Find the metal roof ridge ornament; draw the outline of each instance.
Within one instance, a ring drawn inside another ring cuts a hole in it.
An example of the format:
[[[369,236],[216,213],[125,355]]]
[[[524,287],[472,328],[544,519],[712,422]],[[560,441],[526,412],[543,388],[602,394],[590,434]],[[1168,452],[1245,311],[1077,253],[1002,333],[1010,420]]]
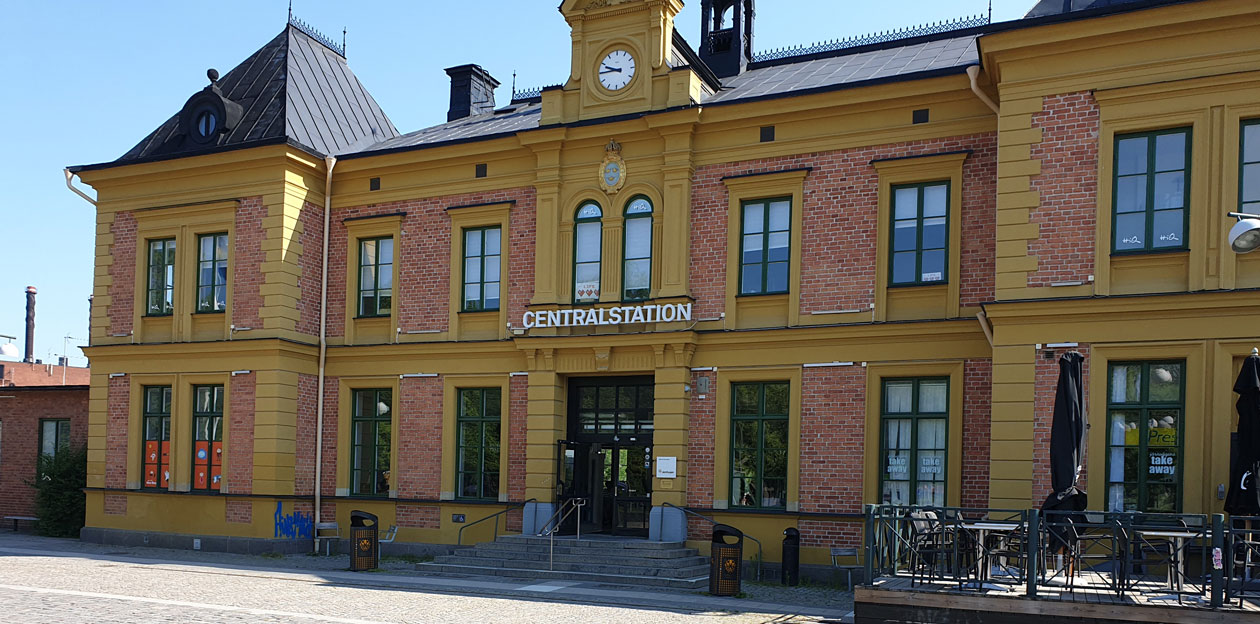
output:
[[[887,42],[984,26],[991,23],[991,17],[983,15],[961,17],[956,19],[929,23],[917,26],[907,27],[863,35],[842,38],[810,44],[781,47],[754,54],[753,62],[769,61],[792,57],[835,51],[867,45]]]
[[[290,12],[288,24],[320,43],[343,58],[346,58],[346,49],[344,43],[344,38],[345,34],[343,31],[343,44],[339,45],[309,24],[294,15]]]

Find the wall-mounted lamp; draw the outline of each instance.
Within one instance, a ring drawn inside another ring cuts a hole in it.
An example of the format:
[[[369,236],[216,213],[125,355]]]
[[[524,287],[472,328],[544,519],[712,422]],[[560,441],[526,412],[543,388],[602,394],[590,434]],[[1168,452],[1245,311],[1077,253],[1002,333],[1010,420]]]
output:
[[[1229,233],[1229,243],[1234,252],[1241,254],[1253,251],[1260,247],[1260,215],[1234,212],[1229,212],[1228,216],[1235,217],[1239,220],[1231,229]]]
[[[251,373],[251,370],[236,370],[231,372],[231,376],[236,377],[234,376],[247,374]]]

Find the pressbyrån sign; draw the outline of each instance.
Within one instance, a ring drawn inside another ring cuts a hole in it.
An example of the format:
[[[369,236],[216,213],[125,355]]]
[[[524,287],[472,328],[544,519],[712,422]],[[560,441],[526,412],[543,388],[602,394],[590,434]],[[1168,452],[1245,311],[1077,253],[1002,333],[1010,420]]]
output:
[[[622,306],[609,308],[570,309],[547,311],[529,311],[523,315],[522,324],[525,329],[551,327],[595,326],[646,323],[688,321],[692,321],[692,303],[682,303],[680,304],[658,304],[634,306]]]

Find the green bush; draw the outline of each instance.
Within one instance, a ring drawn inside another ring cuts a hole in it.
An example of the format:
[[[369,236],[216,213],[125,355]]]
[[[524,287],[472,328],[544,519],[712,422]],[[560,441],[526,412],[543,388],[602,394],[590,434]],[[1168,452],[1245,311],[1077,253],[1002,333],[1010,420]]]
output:
[[[65,448],[52,456],[41,455],[38,459],[38,479],[27,484],[36,489],[35,505],[38,518],[38,533],[45,536],[64,537],[78,537],[85,522],[85,496],[83,489],[86,484],[86,449]]]

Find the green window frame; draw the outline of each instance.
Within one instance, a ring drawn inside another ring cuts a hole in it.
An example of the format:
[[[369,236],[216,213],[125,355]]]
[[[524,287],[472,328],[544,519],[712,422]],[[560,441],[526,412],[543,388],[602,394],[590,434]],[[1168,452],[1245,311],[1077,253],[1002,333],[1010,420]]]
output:
[[[351,430],[351,495],[384,497],[389,495],[392,479],[390,468],[391,460],[393,393],[392,389],[359,389],[353,391]]]
[[[1180,513],[1182,506],[1184,469],[1185,395],[1185,360],[1180,360],[1112,362],[1108,366],[1107,412],[1107,507],[1109,511],[1123,511]]]
[[[732,383],[731,445],[730,464],[730,503],[732,507],[781,509],[786,507],[790,426],[789,417],[790,403],[789,382]]]
[[[1260,214],[1260,118],[1243,121],[1240,125],[1239,212],[1251,214]]]
[[[226,309],[227,271],[228,257],[228,233],[215,233],[198,236],[198,266],[196,291],[197,313],[223,313]]]
[[[462,311],[469,312],[498,310],[500,308],[501,250],[501,226],[490,226],[463,229],[463,296]]]
[[[882,380],[880,416],[880,500],[883,504],[944,506],[948,498],[948,453],[950,386],[948,377],[923,377],[919,378],[890,378]]]
[[[61,451],[70,448],[70,431],[71,421],[67,419],[40,419],[40,456],[53,458]]]
[[[602,272],[602,208],[596,202],[586,202],[579,207],[575,214],[574,243],[573,303],[597,303],[600,298]]]
[[[1116,255],[1153,252],[1182,251],[1188,249],[1192,132],[1190,127],[1115,135],[1112,206],[1112,253]]]
[[[142,424],[143,430],[142,460],[143,488],[167,489],[170,477],[169,470],[172,386],[143,386]]]
[[[173,303],[176,255],[176,240],[172,238],[148,240],[148,281],[146,303],[146,316],[167,316],[173,314]]]
[[[743,201],[741,205],[741,218],[739,295],[781,294],[789,291],[790,275],[792,202],[791,197]]]
[[[359,239],[358,280],[358,316],[362,318],[391,316],[392,311],[392,294],[394,250],[392,236]]]
[[[502,388],[464,388],[459,390],[458,410],[457,494],[460,499],[498,500],[499,496],[499,479],[501,464],[501,418]]]
[[[948,282],[948,259],[949,221],[951,182],[946,180],[895,186],[891,187],[892,205],[892,218],[889,260],[889,284],[895,286],[911,286],[944,284]]]
[[[622,301],[640,301],[649,299],[651,291],[653,229],[653,203],[646,197],[641,195],[632,198],[627,204],[624,212],[622,294]]]
[[[216,492],[220,491],[222,476],[223,444],[223,419],[224,385],[198,385],[193,387],[193,452],[191,489],[199,491]]]

